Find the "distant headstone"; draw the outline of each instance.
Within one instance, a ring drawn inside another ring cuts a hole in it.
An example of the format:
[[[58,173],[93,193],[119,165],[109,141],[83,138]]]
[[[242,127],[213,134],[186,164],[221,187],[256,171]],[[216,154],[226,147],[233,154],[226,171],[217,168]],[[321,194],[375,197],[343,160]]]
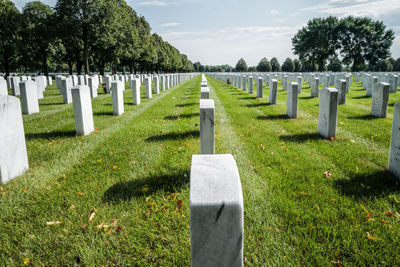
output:
[[[249,78],[249,94],[253,94],[253,78],[251,75]]]
[[[390,146],[389,163],[388,169],[399,181],[400,179],[400,102],[399,102],[394,105],[393,118],[392,129]]]
[[[48,85],[52,85],[52,77],[50,76],[48,76]]]
[[[258,79],[257,86],[257,98],[262,98],[263,96],[263,78],[259,77]]]
[[[319,96],[319,92],[320,84],[319,78],[314,78],[312,83],[311,90],[311,97],[317,97]]]
[[[36,86],[34,82],[30,80],[26,80],[19,83],[20,90],[21,95],[22,113],[25,114],[29,114],[38,113],[39,111],[39,105],[37,95],[37,91]]]
[[[200,102],[200,154],[214,154],[215,148],[215,134],[214,130],[215,124],[215,113],[214,100],[205,99],[201,99]]]
[[[209,87],[201,87],[201,99],[209,99],[209,95],[210,93]]]
[[[297,76],[297,81],[299,89],[299,95],[301,92],[303,80],[302,76]]]
[[[139,78],[134,78],[132,81],[132,91],[133,101],[133,105],[139,105],[141,102],[140,89],[141,83]]]
[[[346,80],[342,80],[344,79],[338,81],[338,104],[340,105],[345,104],[346,100],[346,96],[347,88]]]
[[[286,75],[285,74],[282,78],[282,90],[285,91],[287,90],[288,84],[288,76]]]
[[[63,98],[63,103],[65,104],[72,103],[72,96],[71,92],[72,84],[72,79],[70,78],[63,78],[61,81],[62,92]]]
[[[154,92],[155,94],[159,94],[160,92],[159,80],[158,76],[154,76]]]
[[[148,98],[152,98],[151,81],[150,77],[146,77],[145,80],[145,81],[146,97]]]
[[[161,87],[161,91],[165,91],[165,76],[163,75],[161,75],[160,79]]]
[[[88,85],[90,89],[90,93],[92,98],[96,98],[97,96],[97,91],[98,83],[94,77],[89,77],[88,80]]]
[[[298,108],[298,93],[299,95],[298,88],[298,84],[296,83],[290,83],[287,92],[287,116],[290,118],[297,118]]]
[[[277,102],[277,94],[278,80],[274,79],[272,79],[270,80],[269,93],[269,104],[276,104]]]
[[[372,77],[369,77],[369,80],[366,92],[366,96],[372,96],[374,89],[378,81],[378,77],[374,76],[370,76]]]
[[[244,211],[242,191],[239,173],[235,160],[232,155],[192,155],[190,179],[190,222],[191,244],[191,266],[195,267],[212,266],[243,267],[243,241]]]
[[[398,82],[398,76],[396,75],[390,75],[390,93],[395,93],[397,92]]]
[[[115,81],[111,83],[112,87],[112,94],[113,114],[115,115],[120,115],[124,113],[124,106],[123,91],[124,83],[121,81]]]
[[[246,87],[246,78],[244,75],[242,78],[242,91],[246,91],[247,90]]]
[[[5,95],[0,95],[0,162],[0,182],[4,183],[22,174],[29,169],[23,123],[20,101],[17,97]]]
[[[73,106],[75,122],[76,131],[77,135],[87,135],[94,131],[93,115],[90,91],[89,87],[85,85],[81,85],[72,87],[71,92],[73,100]]]
[[[334,88],[325,88],[321,90],[319,106],[318,125],[318,132],[322,137],[327,138],[335,137],[336,135],[337,122],[338,106],[338,90]]]
[[[19,96],[20,94],[19,81],[20,83],[20,77],[12,77],[11,80],[12,90],[12,94],[15,96]]]
[[[387,114],[388,105],[389,97],[389,90],[390,84],[386,83],[378,83],[378,84],[374,86],[373,91],[372,100],[371,111],[371,115],[375,117],[382,118],[386,118]]]

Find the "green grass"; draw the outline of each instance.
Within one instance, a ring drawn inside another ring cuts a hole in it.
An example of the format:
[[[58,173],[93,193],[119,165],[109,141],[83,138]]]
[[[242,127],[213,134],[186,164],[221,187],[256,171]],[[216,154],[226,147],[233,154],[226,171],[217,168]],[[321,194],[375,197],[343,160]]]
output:
[[[129,266],[185,266],[190,265],[189,185],[191,155],[199,153],[199,114],[200,76],[148,99],[142,93],[142,105],[131,106],[131,90],[125,90],[125,113],[120,116],[112,116],[111,96],[101,93],[92,101],[96,131],[85,137],[75,137],[72,104],[64,105],[55,85],[47,88],[44,99],[40,101],[40,113],[24,116],[24,123],[30,168],[28,172],[6,184],[0,190],[0,265],[23,265],[24,259],[36,266],[44,265]],[[389,150],[393,104],[400,101],[400,96],[391,93],[388,119],[374,119],[368,116],[372,98],[362,98],[365,93],[358,83],[354,83],[345,105],[339,107],[338,132],[336,141],[321,140],[317,134],[318,99],[308,98],[310,91],[305,82],[299,101],[299,119],[286,119],[286,92],[278,90],[278,105],[267,105],[268,97],[261,99],[208,77],[212,96],[216,105],[216,153],[231,153],[235,156],[241,177],[245,208],[245,227],[244,250],[245,262],[247,266],[290,265],[334,265],[339,262],[345,265],[395,265],[400,261],[399,250],[400,197],[398,184],[386,170]],[[58,225],[48,226],[47,222],[61,221]],[[96,213],[92,221],[88,218],[94,209]],[[333,175],[327,178],[323,172],[329,171]],[[268,96],[268,88],[264,87],[264,96]]]

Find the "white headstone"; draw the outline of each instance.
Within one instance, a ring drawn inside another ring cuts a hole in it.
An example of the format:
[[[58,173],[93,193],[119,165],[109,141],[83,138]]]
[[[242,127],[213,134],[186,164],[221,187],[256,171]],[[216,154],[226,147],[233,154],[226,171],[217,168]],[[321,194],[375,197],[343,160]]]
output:
[[[147,77],[146,76],[145,81],[146,97],[148,98],[152,98],[151,78]]]
[[[21,82],[20,82],[19,86],[20,86],[21,99],[22,109],[22,113],[25,114],[29,114],[38,113],[39,111],[39,106],[36,86],[34,82],[30,80],[26,80]]]
[[[276,79],[272,79],[270,80],[269,93],[269,104],[276,104],[277,100],[277,93],[278,81]]]
[[[257,91],[257,98],[262,98],[263,96],[263,78],[261,77],[258,78]]]
[[[290,118],[297,118],[298,108],[298,84],[296,83],[290,83],[287,92],[287,116]]]
[[[214,100],[205,99],[201,99],[200,102],[200,154],[214,154],[215,148],[215,134],[214,130],[215,124],[215,113]]]
[[[389,163],[388,169],[399,181],[400,179],[400,102],[399,102],[394,105],[393,118],[392,129],[390,146]]]
[[[375,117],[382,118],[386,118],[387,114],[388,105],[389,97],[389,90],[390,84],[386,83],[379,83],[374,86],[373,91],[372,100],[371,111],[371,115]]]
[[[1,81],[0,79],[0,95],[8,95],[7,83],[6,80],[2,79]]]
[[[141,103],[140,88],[141,85],[140,78],[134,78],[132,81],[132,89],[133,101],[133,105],[139,105]]]
[[[113,114],[115,115],[120,115],[124,113],[124,108],[123,89],[124,85],[122,81],[115,81],[111,83],[112,85],[112,94]]]
[[[75,122],[76,130],[77,135],[87,135],[94,131],[93,115],[90,91],[89,87],[85,85],[81,85],[72,87],[71,92],[73,100],[73,106]]]
[[[322,137],[327,138],[335,137],[336,135],[337,122],[338,106],[338,90],[334,88],[325,88],[321,90],[319,105],[318,126],[318,132]]]

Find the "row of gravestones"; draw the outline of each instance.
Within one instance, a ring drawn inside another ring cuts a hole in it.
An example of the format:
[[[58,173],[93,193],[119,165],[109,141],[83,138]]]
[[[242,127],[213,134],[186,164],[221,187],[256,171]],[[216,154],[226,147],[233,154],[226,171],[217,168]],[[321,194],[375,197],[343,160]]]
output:
[[[243,242],[244,218],[243,199],[240,178],[235,158],[230,154],[215,155],[215,111],[214,100],[210,99],[210,91],[207,81],[203,73],[201,82],[200,107],[200,155],[193,155],[191,163],[190,184],[190,222],[191,244],[191,266],[243,266]]]
[[[22,174],[29,169],[26,147],[22,115],[21,104],[24,105],[24,95],[29,98],[35,98],[36,88],[29,79],[19,83],[22,90],[21,100],[14,96],[10,96],[6,94],[0,96],[0,179],[0,183],[4,183]],[[61,93],[68,96],[63,98],[73,103],[73,107],[76,131],[77,135],[86,135],[92,132],[94,129],[92,106],[92,96],[90,87],[85,84],[80,84],[69,87],[72,77],[56,77],[62,85]],[[117,80],[111,82],[111,86],[113,109],[114,115],[121,115],[124,111],[123,92],[125,85],[122,81]],[[140,104],[140,79],[136,78],[131,81],[133,97],[133,104],[136,105]],[[174,80],[173,86],[178,84],[194,77],[196,74],[189,73],[187,74],[173,74],[178,77]],[[151,81],[148,76],[145,80],[146,88],[147,96],[151,99]],[[154,92],[158,95],[157,85],[154,85]],[[32,99],[28,99],[30,104]],[[24,91],[28,92],[25,95]]]
[[[311,93],[311,97],[318,97],[320,92],[320,97],[318,121],[318,133],[325,138],[332,138],[336,137],[338,105],[345,104],[346,94],[349,88],[346,83],[346,80],[340,80],[337,84],[337,88],[325,88],[319,91],[319,84],[315,84],[315,94]],[[394,113],[393,117],[391,141],[389,156],[389,165],[388,169],[400,180],[400,102],[394,105]],[[380,82],[372,86],[372,93],[371,116],[381,118],[386,118],[387,114],[390,88],[390,83]],[[299,83],[290,83],[287,95],[287,116],[290,118],[297,118],[298,108]],[[277,80],[273,78],[270,83],[270,93],[269,104],[276,104]],[[262,98],[262,78],[258,77],[258,83],[257,96]],[[210,75],[224,82],[226,81],[226,76],[216,73]],[[318,78],[313,79],[318,82]]]

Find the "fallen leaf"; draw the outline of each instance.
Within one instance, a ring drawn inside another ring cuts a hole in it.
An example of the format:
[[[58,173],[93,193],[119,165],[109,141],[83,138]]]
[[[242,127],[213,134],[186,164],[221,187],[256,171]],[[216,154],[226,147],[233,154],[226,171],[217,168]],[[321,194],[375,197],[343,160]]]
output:
[[[75,209],[75,205],[71,205],[69,208],[69,210],[71,210]]]
[[[264,152],[265,148],[261,143],[260,146]]]
[[[343,266],[340,260],[339,259],[335,261],[331,261],[331,263],[341,266]]]
[[[57,225],[63,223],[60,221],[55,221],[51,222],[46,222],[47,227],[48,226],[52,226]]]
[[[382,240],[380,238],[371,236],[368,231],[367,234],[367,238],[371,240],[375,241]]]
[[[95,209],[94,211],[93,209],[90,213],[90,215],[88,221],[92,221],[96,213]]]
[[[29,264],[30,260],[27,258],[26,257],[23,261],[24,265],[25,265]]]
[[[93,226],[93,229],[99,229],[103,227],[104,223],[103,221],[102,223],[96,226]]]
[[[84,230],[87,228],[87,224],[85,224],[81,226],[81,229]]]
[[[386,215],[390,217],[394,214],[393,213],[389,211],[388,211],[384,213],[386,214]]]
[[[77,192],[78,195],[80,196],[84,196],[85,194],[81,192]]]
[[[181,206],[183,205],[183,201],[182,200],[178,200],[177,203],[180,207]]]
[[[29,190],[29,187],[27,187],[22,190],[25,192]]]
[[[332,175],[330,171],[330,169],[328,169],[328,170],[324,172],[326,178],[330,178]]]

